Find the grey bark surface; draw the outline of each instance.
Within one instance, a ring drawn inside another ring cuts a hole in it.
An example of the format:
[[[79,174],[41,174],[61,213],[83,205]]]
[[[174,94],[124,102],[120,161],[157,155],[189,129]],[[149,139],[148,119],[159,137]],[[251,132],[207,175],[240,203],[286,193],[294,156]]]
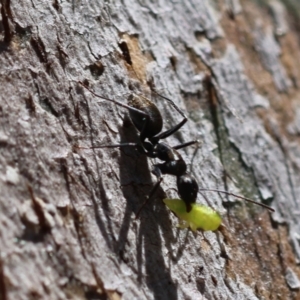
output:
[[[257,2],[232,0],[150,1],[53,1],[1,0],[0,53],[0,299],[299,299],[300,277],[300,199],[300,166],[299,41],[293,21],[296,16],[277,0],[261,6]],[[167,139],[170,146],[197,139],[202,142],[198,149],[194,146],[180,150],[201,187],[228,190],[271,205],[277,211],[272,214],[265,210],[216,193],[199,194],[197,202],[211,206],[223,215],[223,227],[217,232],[193,232],[176,228],[177,220],[163,204],[164,197],[177,198],[175,177],[166,175],[152,202],[145,207],[136,221],[135,214],[156,181],[151,172],[153,162],[132,149],[81,149],[77,148],[137,141],[138,134],[125,109],[95,97],[77,82],[85,82],[98,94],[126,103],[129,93],[141,94],[153,100],[163,114],[165,130],[181,121],[181,116],[163,99],[150,92],[150,83],[160,93],[172,99],[189,116],[189,122],[178,132]],[[208,78],[212,84],[211,91],[206,84]]]

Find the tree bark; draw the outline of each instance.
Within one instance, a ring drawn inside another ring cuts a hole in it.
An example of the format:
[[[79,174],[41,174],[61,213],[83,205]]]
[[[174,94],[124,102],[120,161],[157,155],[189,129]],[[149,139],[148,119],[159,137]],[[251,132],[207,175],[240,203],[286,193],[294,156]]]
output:
[[[154,1],[54,1],[1,0],[0,51],[0,191],[0,299],[299,299],[300,277],[300,219],[300,171],[299,136],[300,132],[299,73],[300,68],[298,27],[300,6],[297,2],[228,0]],[[138,141],[138,133],[128,116],[128,110],[95,97],[77,82],[83,82],[100,95],[126,103],[129,93],[141,94],[152,100],[163,115],[165,129],[169,129],[183,119],[167,101],[151,92],[151,87],[177,104],[190,119],[185,126],[165,141],[172,146],[192,140],[201,140],[200,147],[191,146],[180,150],[201,187],[230,191],[271,205],[276,212],[271,214],[266,210],[217,193],[200,193],[196,202],[211,206],[223,216],[223,225],[218,232],[193,232],[176,228],[178,220],[163,204],[162,198],[178,198],[175,176],[165,176],[152,202],[143,209],[139,218],[135,219],[136,213],[155,183],[151,170],[154,162],[129,147],[120,149],[103,148],[83,149],[79,148]]]

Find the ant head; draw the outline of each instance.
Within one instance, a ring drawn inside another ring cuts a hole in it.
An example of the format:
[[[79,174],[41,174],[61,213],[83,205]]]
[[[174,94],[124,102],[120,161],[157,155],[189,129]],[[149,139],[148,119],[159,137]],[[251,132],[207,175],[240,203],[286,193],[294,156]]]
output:
[[[177,177],[177,180],[178,192],[183,201],[186,203],[187,211],[188,213],[191,209],[191,204],[196,202],[198,191],[198,184],[195,179],[195,178],[191,176],[192,175],[186,173],[187,174]]]

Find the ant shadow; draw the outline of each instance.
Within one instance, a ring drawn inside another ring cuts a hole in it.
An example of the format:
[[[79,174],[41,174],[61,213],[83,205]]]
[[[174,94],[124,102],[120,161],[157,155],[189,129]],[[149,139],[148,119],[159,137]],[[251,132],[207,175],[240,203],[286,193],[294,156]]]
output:
[[[145,279],[149,289],[153,291],[154,299],[177,299],[177,288],[165,263],[162,251],[162,246],[161,233],[171,253],[171,243],[176,241],[171,229],[170,224],[169,215],[161,199],[165,198],[165,193],[160,186],[155,194],[154,199],[144,207],[139,217],[140,221],[139,231],[137,233],[136,247],[137,273],[140,284]],[[124,216],[116,245],[116,252],[122,258],[126,250],[128,243],[133,246],[135,244],[128,240],[128,233],[132,216],[140,207],[153,186],[151,171],[149,167],[150,160],[144,155],[140,154],[133,147],[124,147],[120,152],[120,180],[124,197],[127,201]],[[139,138],[137,131],[128,118],[124,122],[124,126],[120,132],[121,143],[125,143],[131,141],[137,141]],[[130,122],[130,128],[125,126]],[[145,274],[142,273],[144,268]]]
[[[98,170],[98,190],[92,198],[95,217],[99,230],[108,246],[116,255],[121,260],[136,272],[139,282],[142,283],[144,278],[149,289],[153,291],[154,299],[178,299],[177,284],[174,282],[162,252],[163,245],[162,238],[164,239],[164,244],[171,256],[172,261],[178,260],[183,252],[184,246],[183,244],[174,256],[172,246],[177,240],[171,228],[170,214],[161,200],[166,197],[162,188],[160,186],[156,191],[152,201],[144,207],[139,218],[140,225],[136,234],[137,237],[135,242],[128,238],[134,213],[138,211],[144,201],[155,183],[152,182],[151,172],[147,156],[140,153],[133,147],[121,147],[119,150],[120,179],[121,189],[126,200],[124,212],[124,217],[121,223],[119,233],[116,239],[114,225],[110,217],[112,209],[111,201],[108,197],[105,191],[105,185],[101,173],[101,164],[95,154],[96,169]],[[127,115],[124,120],[123,125],[119,130],[120,143],[137,142],[139,139],[136,128]],[[136,246],[136,264],[131,254],[130,247]],[[90,127],[92,123],[88,105],[87,106],[87,113]],[[91,145],[94,145],[94,139],[92,134],[90,138]],[[102,209],[104,217],[100,212]]]

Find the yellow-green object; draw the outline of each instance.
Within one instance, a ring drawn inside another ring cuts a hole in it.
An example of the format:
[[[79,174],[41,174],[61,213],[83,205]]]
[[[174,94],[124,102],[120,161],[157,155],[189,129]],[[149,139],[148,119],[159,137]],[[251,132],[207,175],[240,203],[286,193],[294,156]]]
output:
[[[186,205],[184,201],[180,199],[163,199],[164,202],[170,210],[174,212],[180,220],[180,227],[190,227],[194,231],[201,229],[205,231],[214,231],[218,229],[222,221],[221,217],[218,212],[215,211],[211,208],[207,206],[198,204],[191,204],[192,208],[190,212],[186,212]]]

